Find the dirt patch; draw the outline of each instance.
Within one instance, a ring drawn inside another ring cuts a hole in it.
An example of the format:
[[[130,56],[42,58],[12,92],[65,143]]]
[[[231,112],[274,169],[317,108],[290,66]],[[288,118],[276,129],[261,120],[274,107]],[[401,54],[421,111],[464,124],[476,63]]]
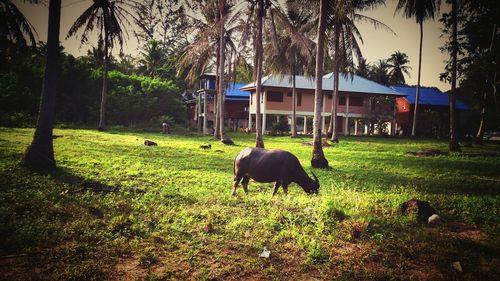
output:
[[[333,146],[327,141],[329,140],[323,139],[322,140],[322,146],[324,147],[328,147]],[[311,140],[312,141],[303,142],[302,144],[304,145],[311,146],[313,145],[313,141]]]
[[[431,156],[447,155],[450,153],[439,150],[427,148],[419,151],[411,151],[406,154],[408,154],[420,157]]]

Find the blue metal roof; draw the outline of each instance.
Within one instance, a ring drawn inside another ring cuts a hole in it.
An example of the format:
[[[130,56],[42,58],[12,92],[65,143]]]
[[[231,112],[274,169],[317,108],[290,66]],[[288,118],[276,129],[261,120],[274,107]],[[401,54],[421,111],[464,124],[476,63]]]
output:
[[[449,95],[442,92],[438,89],[434,87],[424,87],[420,86],[419,104],[422,105],[449,106]],[[406,95],[406,99],[411,103],[409,104],[415,104],[416,96],[416,86],[407,86],[391,86],[391,88],[398,92]],[[457,99],[456,104],[456,109],[463,110],[469,110],[470,107]]]
[[[246,84],[242,83],[230,83],[229,87],[226,91],[226,100],[244,100],[248,101],[249,99],[249,92],[239,90]]]

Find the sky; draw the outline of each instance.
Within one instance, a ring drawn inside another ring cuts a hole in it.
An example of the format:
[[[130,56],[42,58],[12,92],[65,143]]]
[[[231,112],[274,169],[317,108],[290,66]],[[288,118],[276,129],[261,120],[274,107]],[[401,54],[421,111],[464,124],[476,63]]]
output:
[[[387,0],[385,6],[381,6],[373,10],[361,13],[378,20],[389,26],[397,34],[381,29],[375,30],[371,25],[363,23],[357,25],[365,43],[361,46],[363,55],[369,63],[388,58],[395,51],[405,52],[409,57],[411,69],[410,76],[405,78],[408,84],[413,85],[417,83],[419,41],[420,37],[419,27],[414,19],[406,19],[400,14],[394,14],[397,0]],[[442,92],[451,89],[449,84],[440,82],[439,75],[444,70],[445,62],[450,55],[442,52],[438,49],[445,44],[446,38],[441,37],[441,24],[438,20],[442,15],[438,15],[435,20],[430,20],[424,23],[424,35],[422,64],[421,85],[438,87]],[[67,32],[72,24],[82,12],[92,4],[92,0],[62,0],[61,25],[60,40],[66,52],[76,56],[85,55],[90,45],[80,46],[80,37],[73,37],[66,39]],[[33,25],[38,33],[38,40],[47,41],[48,7],[41,5],[32,5],[19,0],[12,0]],[[129,30],[129,37],[124,48],[124,53],[134,55],[138,53],[138,43],[133,34],[132,30]],[[443,3],[439,13],[449,12],[450,8]]]

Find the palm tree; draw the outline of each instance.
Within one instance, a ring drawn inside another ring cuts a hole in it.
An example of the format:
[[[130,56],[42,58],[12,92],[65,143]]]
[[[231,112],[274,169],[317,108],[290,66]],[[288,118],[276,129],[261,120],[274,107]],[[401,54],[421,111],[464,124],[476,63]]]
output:
[[[331,115],[328,133],[331,137],[331,141],[338,142],[337,123],[338,90],[339,86],[339,73],[342,68],[346,77],[354,72],[354,65],[353,58],[355,55],[358,59],[362,59],[362,55],[357,38],[362,44],[363,40],[359,31],[354,22],[364,21],[371,24],[376,28],[383,28],[392,31],[388,26],[372,18],[359,14],[360,11],[374,8],[384,3],[384,1],[380,0],[354,1],[344,0],[338,0],[329,6],[329,12],[328,23],[332,35],[333,63],[333,73],[334,77],[333,82],[333,93]]]
[[[26,151],[23,160],[24,165],[40,169],[52,169],[56,167],[53,145],[53,130],[55,102],[59,73],[59,61],[60,51],[59,40],[60,22],[61,0],[50,0],[49,5],[48,33],[47,40],[47,51],[45,72],[41,95],[38,119],[33,139]]]
[[[311,163],[312,167],[321,168],[328,168],[328,162],[324,155],[321,140],[321,129],[320,125],[322,102],[323,93],[322,92],[323,67],[324,59],[324,49],[326,25],[327,9],[327,0],[320,0],[319,15],[319,20],[317,32],[316,57],[316,64],[315,75],[316,73],[315,82],[316,85],[315,92],[314,117],[313,122],[313,149]]]
[[[139,62],[141,65],[142,74],[143,73],[151,77],[158,76],[161,69],[165,64],[167,59],[165,51],[163,47],[159,43],[159,42],[154,39],[144,46],[144,50],[140,54],[140,58]]]
[[[388,86],[390,77],[389,74],[389,66],[390,66],[387,60],[379,59],[379,60],[372,64],[369,71],[369,78],[374,81],[383,85],[384,85]]]
[[[262,135],[262,122],[260,101],[262,89],[263,52],[263,34],[264,22],[267,12],[273,13],[270,7],[279,7],[279,3],[275,0],[246,0],[249,4],[248,17],[246,21],[247,27],[242,31],[241,42],[246,43],[250,34],[252,35],[254,52],[254,74],[256,82],[256,147],[264,148],[264,143]],[[275,32],[274,19],[271,15],[271,35],[275,38]],[[273,39],[273,44],[276,44],[276,39]]]
[[[235,80],[236,72],[236,65],[243,64],[244,62],[236,45],[232,35],[243,28],[238,22],[240,14],[233,11],[234,3],[231,1],[203,0],[205,1],[186,2],[191,10],[204,18],[200,19],[196,18],[191,18],[190,29],[196,32],[193,42],[184,48],[176,63],[178,70],[178,76],[186,72],[186,80],[192,84],[210,67],[215,65],[217,76],[217,94],[215,102],[215,116],[216,114],[214,137],[223,141],[229,141],[228,135],[226,137],[224,126],[220,126],[224,121],[223,113],[224,111],[224,93],[227,80]],[[225,79],[221,74],[221,70],[228,74],[229,79]],[[212,61],[215,56],[215,63]],[[225,61],[221,64],[222,59]]]
[[[394,52],[396,53],[391,54],[390,58],[387,60],[389,69],[389,77],[390,75],[389,81],[391,85],[400,84],[406,84],[404,74],[410,76],[409,70],[412,68],[408,65],[410,62],[406,54],[399,51]]]
[[[451,81],[451,89],[449,94],[450,118],[450,135],[449,150],[453,152],[460,152],[461,150],[457,139],[456,126],[456,93],[457,71],[457,55],[458,51],[457,30],[457,0],[451,0],[452,8],[451,14],[452,20],[452,52],[451,56],[452,58]]]
[[[96,28],[99,30],[98,41],[98,45],[103,46],[104,53],[103,64],[103,75],[102,90],[100,112],[100,118],[98,130],[102,131],[106,131],[106,120],[105,116],[107,96],[108,64],[110,53],[113,48],[116,40],[120,47],[120,52],[122,51],[124,36],[128,34],[122,27],[122,22],[131,25],[127,17],[135,18],[135,16],[129,12],[127,8],[131,9],[132,5],[125,0],[93,0],[93,4],[82,13],[73,24],[66,37],[66,39],[76,34],[79,30],[83,28],[81,39],[81,44],[85,44],[88,40],[89,33]]]
[[[359,58],[357,67],[355,69],[355,74],[362,77],[367,78],[369,77],[370,65],[371,64],[367,63],[365,58]]]
[[[310,20],[313,15],[313,11],[303,6],[297,7],[297,0],[287,0],[286,4],[287,8],[287,12],[282,12],[280,9],[272,8],[271,12],[277,16],[276,25],[276,37],[271,44],[268,44],[265,51],[267,68],[271,73],[280,74],[288,72],[292,75],[290,77],[292,84],[292,112],[291,137],[297,137],[296,118],[297,97],[296,90],[296,75],[308,73],[312,73],[313,63],[313,51],[314,43],[308,36],[313,30],[314,26],[314,22]]]
[[[3,22],[0,26],[0,46],[2,50],[6,49],[8,45],[12,44],[16,44],[20,46],[27,46],[26,36],[27,36],[32,46],[36,46],[36,42],[35,37],[37,35],[36,31],[30,22],[26,18],[18,9],[12,1],[8,0],[0,0],[0,16],[3,20]]]
[[[422,58],[423,29],[423,23],[428,19],[434,19],[436,15],[439,11],[441,0],[399,0],[396,8],[395,13],[400,12],[407,18],[414,18],[420,27],[419,59],[418,72],[417,84],[416,91],[416,96],[412,128],[412,132],[411,136],[415,138],[416,132],[417,114],[418,108],[420,89],[421,70]]]

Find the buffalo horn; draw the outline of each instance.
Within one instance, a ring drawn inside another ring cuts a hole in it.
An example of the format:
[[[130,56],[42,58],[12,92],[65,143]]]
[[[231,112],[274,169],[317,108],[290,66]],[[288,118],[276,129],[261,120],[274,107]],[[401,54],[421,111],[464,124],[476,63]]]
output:
[[[319,184],[319,181],[317,177],[314,173],[314,172],[311,171],[312,174],[316,182]]]

